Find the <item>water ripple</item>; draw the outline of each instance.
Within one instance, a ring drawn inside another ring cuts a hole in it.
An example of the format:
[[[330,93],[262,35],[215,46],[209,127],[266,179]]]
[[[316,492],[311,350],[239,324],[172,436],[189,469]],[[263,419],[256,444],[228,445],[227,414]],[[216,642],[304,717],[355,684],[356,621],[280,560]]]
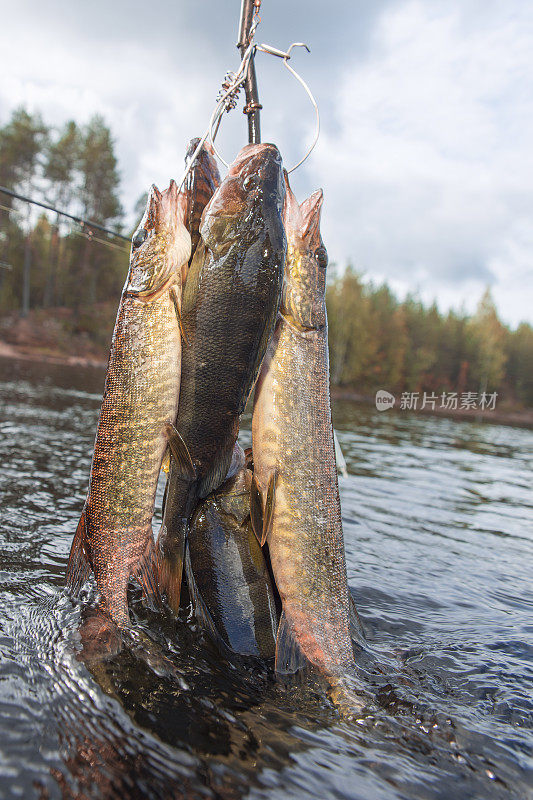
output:
[[[269,665],[233,665],[222,659],[186,615],[174,622],[143,607],[137,589],[130,595],[137,629],[151,640],[150,651],[133,645],[105,662],[87,666],[78,660],[81,607],[62,594],[65,565],[86,490],[103,377],[102,371],[0,361],[0,490],[2,494],[0,541],[0,797],[42,798],[319,798],[439,800],[458,797],[492,800],[527,799],[533,771],[530,759],[533,725],[531,619],[531,574],[533,433],[524,430],[393,413],[383,414],[345,402],[335,405],[335,422],[350,474],[340,481],[349,583],[369,636],[366,650],[358,649],[359,678],[372,699],[362,718],[353,723],[340,723],[319,684],[285,686],[276,681]],[[250,442],[249,413],[244,419],[243,444]]]

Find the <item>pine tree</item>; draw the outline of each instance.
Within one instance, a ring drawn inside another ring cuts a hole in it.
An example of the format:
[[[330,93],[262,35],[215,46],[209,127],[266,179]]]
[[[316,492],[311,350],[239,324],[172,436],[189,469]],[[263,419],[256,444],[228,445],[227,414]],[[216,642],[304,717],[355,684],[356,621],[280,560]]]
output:
[[[80,158],[81,138],[79,129],[74,121],[70,121],[65,124],[56,141],[50,142],[47,148],[44,169],[44,174],[49,182],[49,191],[50,203],[59,209],[68,212],[78,189],[76,179],[80,164]],[[62,225],[62,216],[58,213],[51,231],[47,269],[47,277],[43,300],[44,307],[53,305],[56,300],[56,290],[57,276],[61,273],[62,265],[62,251],[60,234]]]
[[[505,329],[498,317],[494,302],[489,288],[487,288],[480,301],[475,315],[470,321],[468,327],[468,345],[470,353],[471,369],[471,378],[476,389],[482,392],[497,390],[502,384],[505,372],[505,365],[507,358],[505,350]]]
[[[119,185],[120,181],[111,133],[101,117],[96,115],[90,121],[84,130],[80,151],[81,195],[83,206],[83,216],[92,221],[108,226],[113,225],[120,231],[120,220],[123,214],[119,198]],[[115,261],[108,253],[103,255],[102,248],[96,249],[89,238],[85,242],[81,258],[79,280],[76,285],[75,312],[78,317],[82,302],[90,304],[96,302],[98,295],[98,281],[101,273],[115,265]]]
[[[6,188],[17,189],[26,194],[30,194],[38,173],[39,157],[46,142],[48,131],[39,114],[32,115],[22,108],[18,108],[13,113],[10,121],[0,132],[0,181]],[[25,230],[24,257],[22,275],[22,315],[26,317],[30,306],[31,249],[31,224],[32,208],[27,203],[25,217]],[[11,279],[16,282],[18,275],[15,269]],[[11,208],[13,203],[9,202],[6,207]]]

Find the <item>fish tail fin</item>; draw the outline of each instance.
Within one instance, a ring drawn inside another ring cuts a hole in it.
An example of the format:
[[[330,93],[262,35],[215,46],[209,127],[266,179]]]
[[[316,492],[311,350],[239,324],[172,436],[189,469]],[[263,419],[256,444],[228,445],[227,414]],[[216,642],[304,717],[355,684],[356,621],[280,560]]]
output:
[[[275,662],[275,670],[278,675],[286,676],[291,675],[305,671],[309,668],[309,662],[300,646],[297,635],[290,623],[284,610],[283,609],[280,619],[276,641]]]
[[[73,540],[67,566],[66,583],[66,590],[70,595],[77,596],[81,588],[88,578],[91,572],[90,562],[85,549],[86,533],[86,512],[84,507]]]
[[[351,686],[351,681],[346,677],[335,679],[331,678],[329,682],[328,695],[331,701],[336,708],[341,718],[348,721],[362,718],[364,709],[367,704],[368,697],[366,692],[361,688],[355,685]]]
[[[147,546],[134,571],[133,575],[139,583],[142,589],[145,598],[151,607],[162,608],[162,602],[159,587],[159,575],[160,567],[159,563],[158,552],[153,539],[152,533],[150,528],[150,534]]]
[[[89,668],[93,668],[101,662],[105,661],[119,652],[123,647],[122,632],[110,616],[98,607],[85,608],[82,612],[81,621],[78,631],[80,635],[81,643],[81,649],[76,656],[78,660],[84,662]]]
[[[158,538],[159,585],[160,591],[166,595],[167,601],[173,613],[177,614],[179,609],[184,560],[185,545],[187,528],[187,518],[182,518],[179,523],[179,528],[172,537],[169,536],[164,522]]]

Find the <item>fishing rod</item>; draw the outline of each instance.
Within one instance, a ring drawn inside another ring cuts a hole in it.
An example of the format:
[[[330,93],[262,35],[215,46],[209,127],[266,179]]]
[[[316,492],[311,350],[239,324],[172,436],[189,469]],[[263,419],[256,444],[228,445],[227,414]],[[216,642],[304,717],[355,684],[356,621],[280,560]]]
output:
[[[131,243],[131,238],[112,230],[108,229],[97,223],[66,212],[44,203],[33,199],[15,192],[6,187],[0,186],[0,192],[14,198],[28,203],[33,204],[60,215],[68,218],[82,225],[82,227],[98,230],[127,242]]]

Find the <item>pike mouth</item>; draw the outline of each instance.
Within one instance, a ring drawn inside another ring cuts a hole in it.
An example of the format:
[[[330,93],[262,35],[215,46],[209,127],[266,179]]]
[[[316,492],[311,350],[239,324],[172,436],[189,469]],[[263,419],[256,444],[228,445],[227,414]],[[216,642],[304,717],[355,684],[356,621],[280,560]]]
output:
[[[130,289],[124,293],[124,297],[130,297],[146,304],[154,301],[160,298],[166,291],[170,289],[177,280],[177,275],[171,275],[162,285],[150,290],[138,290]]]
[[[310,323],[304,323],[294,318],[290,313],[280,310],[279,315],[298,335],[304,336],[313,332],[318,332],[322,330],[326,327],[326,322],[314,324]]]

